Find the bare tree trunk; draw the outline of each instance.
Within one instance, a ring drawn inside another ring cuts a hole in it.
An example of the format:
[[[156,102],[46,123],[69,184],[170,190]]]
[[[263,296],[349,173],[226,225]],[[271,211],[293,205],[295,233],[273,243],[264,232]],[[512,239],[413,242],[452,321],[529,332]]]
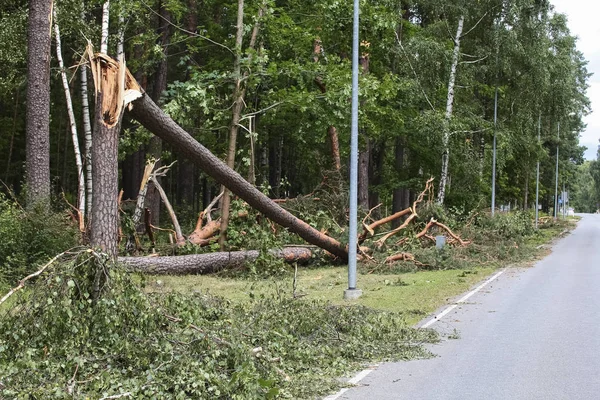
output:
[[[100,53],[108,54],[108,46],[109,28],[110,6],[110,0],[107,0],[103,5],[102,13],[101,30],[101,40]]]
[[[165,192],[162,187],[158,182],[155,176],[151,176],[150,180],[154,183],[155,187],[158,191],[165,206],[171,218],[174,228],[176,235],[176,243],[180,246],[185,244],[185,237],[183,236],[181,228],[175,213],[171,204]]]
[[[32,207],[37,203],[48,206],[50,197],[50,149],[49,134],[50,112],[50,68],[52,0],[31,0],[29,4],[27,67],[27,71],[26,142],[26,166],[27,206]]]
[[[160,4],[159,15],[160,15],[158,32],[160,36],[159,44],[162,49],[163,55],[155,75],[154,84],[152,95],[154,101],[159,104],[163,93],[167,87],[168,61],[167,63],[168,52],[172,31],[170,22],[171,20],[171,15],[165,7],[165,3],[161,0]],[[152,182],[148,190],[147,205],[150,209],[152,218],[152,224],[159,225],[160,223],[161,198],[158,190]],[[162,140],[158,137],[151,137],[148,147],[148,154],[152,157],[158,160],[161,156],[163,151]],[[161,180],[159,177],[156,181],[160,184]],[[160,167],[160,161],[156,167]]]
[[[247,72],[242,77],[241,70],[241,62],[244,27],[243,21],[244,11],[244,0],[238,0],[238,9],[237,18],[235,56],[233,73],[236,80],[233,95],[234,101],[229,136],[229,144],[227,156],[227,165],[233,170],[235,166],[235,157],[237,137],[242,111],[244,107],[245,89],[243,82],[247,76]],[[226,238],[229,221],[230,207],[230,192],[224,187],[224,194],[221,203],[221,224],[219,240],[219,245],[223,250]],[[258,32],[260,20],[264,12],[262,7],[260,8],[257,20],[252,32],[249,48],[254,49]]]
[[[437,202],[440,204],[444,203],[448,178],[449,155],[450,123],[453,111],[453,107],[455,84],[456,76],[460,53],[460,44],[464,21],[464,16],[461,16],[459,20],[456,36],[454,40],[454,49],[448,86],[447,102],[444,123],[442,142],[443,147],[442,166]]]
[[[14,139],[16,134],[17,128],[17,119],[19,107],[19,91],[18,88],[15,92],[15,104],[13,116],[13,123],[10,142],[9,149],[6,172],[5,173],[5,182],[8,183],[10,170],[11,166],[12,155],[14,146]]]
[[[155,104],[145,95],[133,103],[132,116],[149,130],[171,144],[176,149],[219,183],[227,187],[235,194],[239,196],[252,207],[264,214],[268,218],[286,228],[290,231],[297,234],[308,242],[320,247],[345,260],[347,259],[347,250],[343,245],[334,239],[320,232],[280,207],[225,164],[194,139],[171,119]]]
[[[370,143],[363,130],[360,134],[365,137],[366,141],[364,148],[359,152],[358,169],[358,205],[364,209],[369,209],[369,170],[370,148]]]
[[[365,209],[369,209],[369,167],[371,156],[371,143],[365,128],[360,130],[360,134],[364,139],[364,148],[359,152],[358,169],[358,205]],[[365,75],[369,73],[369,54],[362,54],[360,60],[362,72]]]
[[[528,210],[528,205],[529,185],[529,170],[527,170],[525,176],[525,186],[524,195],[523,210],[526,211]]]
[[[334,126],[329,126],[328,131],[328,138],[330,143],[332,155],[334,169],[339,172],[341,169],[341,161],[339,144],[339,140],[337,130]]]
[[[134,271],[139,271],[148,274],[172,274],[179,275],[215,273],[226,268],[230,268],[241,267],[256,260],[261,253],[256,250],[224,252],[178,256],[148,257],[119,257],[118,261]],[[273,256],[278,257],[289,263],[306,263],[313,259],[313,253],[309,248],[295,247],[274,250],[270,252]]]
[[[85,194],[86,188],[82,158],[79,145],[79,141],[69,85],[62,56],[60,30],[56,16],[56,6],[53,13],[54,17],[54,24],[56,47],[57,60],[61,71],[61,77],[66,100],[67,110],[70,128],[73,144],[78,177],[78,198],[79,220],[79,228],[82,233],[85,228],[86,202]]]

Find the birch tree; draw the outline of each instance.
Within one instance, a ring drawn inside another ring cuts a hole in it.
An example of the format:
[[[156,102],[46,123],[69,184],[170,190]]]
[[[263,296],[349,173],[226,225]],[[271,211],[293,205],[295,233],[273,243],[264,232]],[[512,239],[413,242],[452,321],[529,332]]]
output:
[[[60,71],[63,88],[65,95],[70,130],[72,138],[78,179],[78,193],[79,227],[80,231],[84,231],[85,224],[84,220],[86,213],[86,187],[84,175],[83,166],[78,137],[77,129],[70,90],[65,68],[62,55],[62,46],[59,26],[56,15],[56,6],[53,11],[54,21],[54,27],[56,47],[56,53]]]
[[[450,122],[452,117],[454,101],[455,82],[460,54],[460,45],[464,22],[464,15],[461,15],[458,24],[456,35],[453,39],[454,41],[454,47],[449,80],[445,115],[443,127],[442,146],[443,144],[442,165],[437,201],[440,205],[444,203],[448,178],[448,170],[450,151],[449,147],[450,131]]]

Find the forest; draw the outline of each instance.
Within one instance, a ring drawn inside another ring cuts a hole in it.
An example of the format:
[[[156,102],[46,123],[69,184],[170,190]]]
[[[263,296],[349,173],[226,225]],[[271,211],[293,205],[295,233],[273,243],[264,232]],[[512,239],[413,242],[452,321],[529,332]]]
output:
[[[349,309],[296,300],[296,274],[292,300],[255,300],[242,308],[219,298],[173,294],[150,294],[144,285],[154,274],[185,275],[227,271],[238,279],[266,279],[306,264],[339,265],[347,261],[352,65],[352,2],[336,0],[136,0],[130,1],[0,0],[0,237],[0,313],[0,398],[119,398],[220,398],[308,398],[335,385],[335,377],[367,360],[425,356],[421,343],[436,340],[434,333],[410,329],[401,318],[364,307],[359,322]],[[580,213],[600,209],[600,161],[584,161],[579,138],[589,111],[587,64],[563,14],[556,13],[548,0],[372,0],[360,2],[359,150],[358,159],[359,241],[358,250],[363,272],[378,273],[396,268],[442,270],[510,260],[538,240],[547,240],[533,217],[538,194],[542,224],[561,231],[560,221],[553,221],[557,188],[569,191],[571,205]],[[319,330],[318,321],[330,321],[340,341],[325,345],[331,333]],[[443,254],[434,248],[435,235],[445,234],[450,250]],[[306,380],[321,376],[326,385],[305,393]],[[363,341],[379,342],[380,348],[358,350]],[[290,327],[275,326],[273,312]],[[495,208],[491,209],[493,176]]]

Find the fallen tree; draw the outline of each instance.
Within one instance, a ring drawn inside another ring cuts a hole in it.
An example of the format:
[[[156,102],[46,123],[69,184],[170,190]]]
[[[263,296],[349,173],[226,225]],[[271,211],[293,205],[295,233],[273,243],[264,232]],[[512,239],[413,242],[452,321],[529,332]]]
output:
[[[262,193],[203,146],[178,125],[153,102],[148,95],[144,94],[140,98],[132,102],[131,115],[148,130],[172,145],[179,152],[218,182],[226,187],[268,218],[298,235],[309,243],[324,249],[343,260],[347,260],[348,255],[346,247],[336,240],[320,232],[282,208]]]
[[[227,268],[243,267],[246,263],[255,261],[261,253],[256,250],[249,250],[247,251],[219,252],[179,256],[137,257],[119,257],[117,261],[131,270],[151,274],[165,274],[174,275],[197,274],[205,274],[214,273]],[[273,250],[269,252],[276,257],[283,258],[285,262],[292,263],[296,262],[301,263],[305,263],[311,260],[313,256],[313,252],[310,248],[302,247],[289,247],[279,250]]]

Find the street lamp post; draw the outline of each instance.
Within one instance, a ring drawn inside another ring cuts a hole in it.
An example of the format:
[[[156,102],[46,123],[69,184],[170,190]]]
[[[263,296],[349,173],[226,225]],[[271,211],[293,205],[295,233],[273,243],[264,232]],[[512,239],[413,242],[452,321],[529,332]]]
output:
[[[351,130],[350,180],[349,230],[348,261],[348,289],[344,291],[344,299],[350,300],[358,298],[363,292],[357,288],[356,266],[357,262],[357,197],[358,175],[358,94],[359,84],[358,80],[359,58],[359,0],[354,0],[353,35],[352,76],[352,107]]]

